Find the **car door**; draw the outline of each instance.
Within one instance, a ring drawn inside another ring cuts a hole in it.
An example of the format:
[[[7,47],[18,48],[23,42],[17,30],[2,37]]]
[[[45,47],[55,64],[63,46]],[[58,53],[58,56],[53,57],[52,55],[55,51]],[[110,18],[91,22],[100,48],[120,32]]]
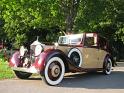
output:
[[[82,48],[83,58],[83,62],[82,67],[85,68],[98,68],[98,59],[99,57],[98,52],[99,52],[97,44],[97,35],[94,33],[89,33],[85,35],[84,42],[84,47]]]
[[[98,53],[98,66],[102,68],[103,67],[103,63],[106,56],[108,54],[107,49],[107,40],[106,39],[102,37],[97,37],[99,38],[98,41],[99,50]]]

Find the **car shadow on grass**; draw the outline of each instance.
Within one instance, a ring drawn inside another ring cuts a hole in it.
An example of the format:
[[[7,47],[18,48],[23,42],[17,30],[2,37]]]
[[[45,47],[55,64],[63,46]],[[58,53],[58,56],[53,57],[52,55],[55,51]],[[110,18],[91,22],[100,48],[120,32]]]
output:
[[[63,80],[58,86],[59,87],[63,87],[76,88],[80,88],[95,89],[124,89],[124,72],[122,71],[113,71],[111,75],[104,75],[104,74],[100,72],[96,73],[85,73],[75,74],[67,76],[65,76]]]

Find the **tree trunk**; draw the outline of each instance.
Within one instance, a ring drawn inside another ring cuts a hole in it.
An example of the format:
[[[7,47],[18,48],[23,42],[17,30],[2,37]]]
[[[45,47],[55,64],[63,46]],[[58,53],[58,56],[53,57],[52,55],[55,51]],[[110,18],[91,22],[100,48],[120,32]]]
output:
[[[75,19],[77,15],[78,9],[80,2],[80,0],[69,0],[68,5],[67,3],[67,7],[68,11],[67,9],[66,21],[65,19],[66,25],[66,33],[72,33],[73,31],[73,27]]]

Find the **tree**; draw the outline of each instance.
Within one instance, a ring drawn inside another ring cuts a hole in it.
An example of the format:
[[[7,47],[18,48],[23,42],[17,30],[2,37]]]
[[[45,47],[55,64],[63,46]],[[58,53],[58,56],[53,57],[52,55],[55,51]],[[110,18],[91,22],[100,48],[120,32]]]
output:
[[[0,19],[3,20],[4,25],[0,28],[1,31],[0,34],[4,36],[13,42],[16,47],[19,47],[22,43],[26,42],[31,38],[35,36],[32,36],[37,34],[28,34],[31,33],[39,33],[44,34],[44,36],[42,40],[47,41],[55,40],[56,36],[62,33],[71,32],[77,33],[82,32],[98,32],[105,36],[108,36],[109,40],[111,38],[120,39],[124,41],[124,13],[124,0],[1,0],[0,3]],[[60,29],[55,31],[52,28],[56,29],[56,27]],[[50,35],[50,34],[52,33],[52,39]]]
[[[111,39],[116,38],[114,39],[119,38],[122,40],[124,40],[124,28],[123,30],[124,26],[124,15],[123,17],[124,13],[124,5],[123,7],[124,1],[122,0],[83,0],[80,2],[80,6],[77,17],[76,18],[75,31],[84,32],[96,32],[96,31],[100,33],[105,36],[106,36],[110,39],[111,37]]]
[[[63,15],[65,18],[64,17],[65,21],[65,26],[66,34],[68,32],[72,32],[74,24],[75,19],[77,15],[78,9],[80,2],[80,0],[60,0],[61,2],[61,6],[60,7],[63,13]]]
[[[19,47],[19,45],[28,40],[27,39],[26,33],[28,33],[32,27],[34,29],[43,28],[47,28],[61,24],[60,23],[59,18],[55,18],[59,16],[59,11],[56,10],[59,8],[59,5],[57,5],[58,0],[10,0],[12,1],[5,0],[1,0],[0,3],[2,10],[1,9],[2,15],[3,20],[4,18],[5,23],[3,28],[4,28],[5,33],[7,33],[7,37],[12,41],[13,41],[16,47]]]

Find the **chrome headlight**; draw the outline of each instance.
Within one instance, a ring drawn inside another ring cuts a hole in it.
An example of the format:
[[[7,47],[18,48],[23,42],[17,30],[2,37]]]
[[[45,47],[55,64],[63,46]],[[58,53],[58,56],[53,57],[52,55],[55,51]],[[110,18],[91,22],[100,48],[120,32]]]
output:
[[[24,48],[24,46],[21,46],[19,51],[20,55],[20,56],[24,56],[25,53],[27,49]]]
[[[40,45],[36,45],[35,50],[34,49],[35,56],[41,55],[40,54],[43,50],[43,46],[39,44]]]

